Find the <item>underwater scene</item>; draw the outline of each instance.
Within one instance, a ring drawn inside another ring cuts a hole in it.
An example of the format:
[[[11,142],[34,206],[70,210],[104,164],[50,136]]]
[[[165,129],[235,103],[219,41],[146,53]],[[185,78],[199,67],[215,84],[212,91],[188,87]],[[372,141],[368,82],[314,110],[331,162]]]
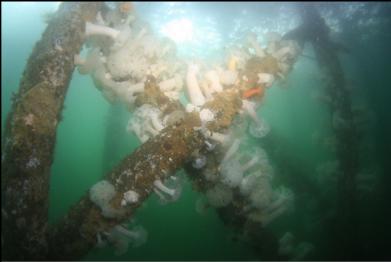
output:
[[[368,260],[391,260],[391,177],[391,131],[390,103],[391,95],[391,3],[384,2],[114,2],[1,2],[1,113],[2,117],[1,186],[2,225],[1,236],[2,260],[96,260],[159,261]]]

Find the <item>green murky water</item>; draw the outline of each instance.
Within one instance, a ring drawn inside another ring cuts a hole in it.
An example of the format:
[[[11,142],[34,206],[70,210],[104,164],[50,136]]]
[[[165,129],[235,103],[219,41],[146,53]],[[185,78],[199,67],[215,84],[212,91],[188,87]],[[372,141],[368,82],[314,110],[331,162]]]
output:
[[[315,248],[307,259],[328,259],[329,247],[328,243],[327,218],[336,213],[336,182],[328,180],[319,171],[322,166],[336,158],[331,149],[332,137],[331,117],[325,104],[319,98],[325,86],[320,68],[314,59],[313,50],[308,45],[304,51],[309,57],[301,57],[285,81],[277,83],[268,91],[258,114],[266,119],[272,128],[267,138],[251,140],[254,144],[262,145],[270,157],[276,172],[276,183],[282,183],[292,188],[296,195],[294,210],[276,219],[268,227],[278,238],[290,230],[300,241],[312,242]],[[368,5],[367,9],[360,5],[339,3],[334,6],[323,4],[318,5],[334,30],[334,35],[350,49],[350,54],[341,54],[340,58],[344,67],[353,105],[361,110],[363,137],[358,140],[360,153],[360,173],[370,173],[368,180],[359,182],[358,201],[358,221],[357,236],[363,243],[356,256],[365,259],[389,259],[390,255],[385,247],[390,229],[388,219],[391,214],[387,202],[390,197],[390,167],[388,163],[391,133],[389,111],[391,59],[390,4]],[[126,126],[131,114],[122,106],[109,104],[94,86],[90,77],[74,73],[66,99],[62,122],[58,126],[57,140],[54,161],[51,171],[50,204],[49,215],[51,224],[57,222],[82,195],[108,171],[140,145],[135,135],[126,132]],[[167,205],[159,204],[157,195],[152,195],[137,212],[133,219],[148,231],[148,242],[137,248],[131,248],[122,256],[113,256],[113,248],[94,249],[86,256],[85,260],[259,260],[259,256],[247,242],[236,241],[233,229],[224,225],[213,209],[208,209],[204,215],[196,212],[196,201],[203,196],[193,190],[189,181],[185,180],[182,195],[178,201]],[[294,27],[296,20],[290,18],[292,5],[280,3],[274,5],[257,3],[201,4],[135,3],[135,9],[156,28],[162,22],[186,16],[200,26],[195,31],[199,34],[207,32],[206,44],[201,41],[183,47],[178,51],[184,55],[200,56],[198,49],[205,56],[219,56],[221,47],[255,27],[260,34],[264,29],[286,31]],[[57,3],[2,3],[2,135],[6,116],[10,109],[12,92],[16,92],[25,63],[34,45],[45,28],[41,15],[58,7]],[[355,8],[361,10],[375,10],[363,14],[363,21],[359,22]],[[293,178],[288,175],[293,166],[300,176]],[[317,186],[308,190],[307,180]],[[320,199],[329,200],[328,205],[322,206]],[[343,10],[347,10],[351,6],[351,18]],[[354,28],[349,22],[359,24]]]

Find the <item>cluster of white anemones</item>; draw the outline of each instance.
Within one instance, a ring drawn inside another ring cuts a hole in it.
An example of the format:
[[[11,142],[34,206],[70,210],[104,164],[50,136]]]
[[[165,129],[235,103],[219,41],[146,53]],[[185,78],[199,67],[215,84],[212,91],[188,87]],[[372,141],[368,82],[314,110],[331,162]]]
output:
[[[125,17],[120,15],[117,10],[111,10],[103,17],[99,12],[94,23],[86,22],[85,36],[91,45],[87,55],[84,59],[79,56],[75,56],[75,63],[78,67],[78,71],[82,74],[90,74],[97,88],[101,90],[106,99],[111,102],[119,101],[125,103],[129,108],[133,108],[137,93],[144,93],[144,85],[147,75],[153,75],[158,81],[158,85],[165,94],[172,99],[178,99],[185,85],[187,96],[191,104],[190,111],[195,110],[200,111],[204,103],[213,98],[215,94],[233,85],[239,81],[239,70],[243,71],[248,60],[255,56],[261,58],[268,56],[274,57],[278,63],[280,71],[275,75],[264,72],[258,72],[258,83],[270,87],[277,78],[282,78],[288,73],[301,50],[293,40],[283,40],[279,34],[270,32],[266,36],[266,47],[262,48],[255,34],[250,34],[242,46],[231,49],[228,55],[228,61],[225,65],[205,66],[201,69],[200,64],[193,62],[188,63],[187,69],[183,67],[183,63],[175,56],[176,46],[172,41],[166,38],[160,38],[155,35],[148,24],[137,19],[135,15],[131,13]],[[243,111],[249,115],[252,120],[249,131],[254,137],[261,137],[266,135],[270,129],[266,122],[258,117],[255,110],[257,105],[253,102],[243,99]],[[213,121],[215,112],[210,112],[207,119],[202,122]],[[134,132],[138,129],[129,128]],[[146,141],[145,136],[141,141]]]
[[[240,139],[236,139],[230,144],[227,140],[225,146],[228,147],[217,170],[218,174],[214,173],[210,168],[205,168],[201,170],[201,174],[209,181],[215,185],[206,191],[206,195],[209,205],[213,207],[222,207],[227,206],[232,202],[234,191],[239,191],[242,196],[246,199],[247,205],[242,207],[248,218],[266,225],[283,214],[292,207],[294,196],[292,191],[282,186],[274,189],[271,183],[274,173],[265,151],[260,147],[241,149],[240,145],[241,143]]]
[[[262,48],[255,35],[250,34],[245,45],[232,48],[228,57],[228,63],[224,66],[218,66],[201,70],[199,65],[195,63],[189,63],[187,68],[186,79],[186,89],[190,103],[187,107],[187,111],[200,111],[206,101],[213,99],[214,94],[222,91],[227,88],[231,87],[239,81],[239,71],[245,72],[247,61],[253,57],[257,57],[261,59],[271,56],[277,61],[279,71],[274,74],[261,71],[257,72],[258,78],[258,84],[269,87],[274,83],[277,78],[283,79],[291,69],[294,62],[300,53],[300,49],[296,42],[289,40],[282,40],[282,37],[276,33],[270,33],[266,35],[267,43],[266,47]],[[258,138],[263,137],[270,131],[270,126],[261,118],[257,115],[256,110],[258,105],[255,101],[251,101],[243,97],[243,113],[249,116],[251,120],[249,130],[251,135]]]
[[[181,62],[175,58],[175,44],[170,40],[166,38],[159,38],[153,34],[148,25],[137,20],[133,16],[129,15],[127,19],[119,20],[115,18],[116,24],[112,25],[112,21],[108,21],[112,16],[106,16],[105,19],[99,14],[97,18],[97,23],[86,22],[86,27],[85,34],[91,45],[85,59],[75,55],[75,65],[77,65],[80,74],[90,74],[97,88],[101,90],[106,99],[110,102],[120,101],[132,108],[134,103],[136,94],[144,91],[144,84],[147,75],[151,75],[156,78],[163,92],[172,99],[179,99],[179,93],[183,86],[182,74],[180,72],[181,66]]]
[[[246,44],[239,48],[233,48],[228,56],[228,62],[224,65],[202,67],[197,62],[189,62],[186,69],[175,55],[176,45],[170,40],[157,37],[146,23],[141,22],[132,15],[120,19],[112,9],[104,18],[99,12],[94,23],[86,22],[85,35],[89,42],[90,47],[85,58],[76,55],[74,61],[80,74],[90,74],[96,86],[110,103],[118,101],[133,109],[137,94],[144,92],[144,84],[148,75],[154,76],[161,91],[171,99],[178,100],[184,88],[189,102],[186,107],[187,112],[198,111],[202,122],[202,128],[207,139],[208,150],[213,150],[216,143],[228,148],[218,168],[218,176],[205,171],[205,178],[215,184],[206,193],[210,206],[223,207],[229,205],[233,198],[233,190],[237,189],[247,199],[248,205],[244,207],[250,219],[266,224],[285,212],[292,203],[293,195],[291,191],[283,187],[276,190],[271,186],[272,169],[263,150],[255,150],[248,154],[239,152],[240,140],[236,139],[230,144],[231,138],[227,133],[211,133],[206,128],[206,123],[213,121],[217,112],[202,107],[206,102],[213,99],[216,94],[239,83],[239,71],[244,71],[248,60],[255,56],[261,58],[272,55],[278,63],[279,72],[275,73],[257,72],[258,79],[257,83],[269,87],[279,78],[284,78],[291,68],[300,50],[295,42],[283,40],[278,34],[270,33],[267,37],[267,46],[263,49],[253,34],[249,36]],[[135,110],[128,124],[128,130],[134,132],[142,143],[157,135],[167,125],[166,118],[158,108],[148,104],[144,104]],[[122,215],[122,211],[111,208],[110,202],[116,193],[115,187],[105,179],[93,186],[90,191],[90,199],[101,209],[103,217],[112,218]],[[242,111],[252,119],[249,130],[253,137],[264,137],[270,130],[268,124],[256,114],[257,103],[244,98]],[[170,177],[165,184],[159,179],[155,179],[153,190],[159,197],[163,203],[174,201],[180,196],[181,188],[178,178]],[[118,246],[121,254],[127,248],[128,242],[123,236],[132,237],[139,235],[141,240],[146,238],[143,232],[136,234],[128,232],[119,224],[109,233],[105,233],[106,239]],[[139,201],[139,194],[132,189],[123,194],[121,209]],[[207,159],[202,155],[193,163],[193,167],[201,169],[206,166]],[[103,241],[98,233],[98,244]]]
[[[148,104],[145,104],[140,107],[136,109],[129,121],[128,125],[127,130],[135,133],[139,140],[143,143],[147,141],[150,138],[157,135],[163,129],[165,125],[163,124],[162,115],[161,111],[159,109]]]

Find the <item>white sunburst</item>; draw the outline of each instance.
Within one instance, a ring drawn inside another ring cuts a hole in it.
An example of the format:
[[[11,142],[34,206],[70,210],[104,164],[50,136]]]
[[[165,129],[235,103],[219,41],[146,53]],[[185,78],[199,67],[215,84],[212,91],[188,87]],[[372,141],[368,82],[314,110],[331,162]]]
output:
[[[169,21],[169,22],[162,26],[161,33],[173,40],[174,42],[179,43],[184,43],[193,41],[194,31],[193,24],[190,20],[185,18],[180,18],[182,19],[177,19]]]

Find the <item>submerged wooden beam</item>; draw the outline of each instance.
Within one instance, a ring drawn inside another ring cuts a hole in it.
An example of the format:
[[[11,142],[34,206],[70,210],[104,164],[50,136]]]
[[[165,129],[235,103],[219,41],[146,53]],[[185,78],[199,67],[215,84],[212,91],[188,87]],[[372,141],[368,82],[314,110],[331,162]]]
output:
[[[204,137],[200,130],[201,122],[197,113],[190,113],[181,121],[171,125],[162,130],[160,134],[150,139],[138,148],[135,152],[123,159],[121,163],[104,178],[116,187],[116,195],[110,202],[111,206],[119,215],[114,218],[108,218],[103,215],[99,207],[92,202],[88,193],[73,207],[67,215],[51,233],[49,240],[50,253],[48,259],[53,260],[72,260],[81,259],[97,242],[97,234],[106,231],[110,231],[114,226],[129,220],[137,209],[153,193],[154,181],[158,179],[162,181],[172,175],[188,161],[192,153],[202,149],[205,145]],[[217,106],[220,108],[220,114],[215,120],[216,124],[212,131],[228,127],[241,107],[241,101],[236,91],[228,90],[218,95],[213,101],[204,104],[206,108],[213,108]],[[140,196],[136,203],[124,207],[120,205],[124,194],[129,190],[135,190]]]
[[[353,260],[358,259],[355,256],[359,242],[356,231],[359,219],[356,204],[356,176],[359,170],[358,134],[354,122],[350,95],[345,85],[345,81],[341,64],[334,50],[323,50],[323,52],[328,51],[329,61],[327,68],[332,79],[332,83],[328,90],[329,96],[332,98],[333,102],[330,106],[332,122],[337,141],[336,153],[339,164],[340,176],[338,177],[337,192],[337,225],[335,229],[335,237],[332,241],[334,248],[332,249],[337,251],[334,258],[342,260]]]
[[[338,57],[338,51],[344,51],[339,44],[333,42],[329,36],[330,29],[313,4],[300,4],[301,16],[303,21],[302,25],[283,36],[287,39],[295,39],[302,43],[309,42],[313,45],[317,60],[319,64],[327,73],[330,78],[331,82],[327,89],[328,94],[332,102],[328,105],[332,116],[331,121],[337,140],[336,156],[339,162],[339,171],[337,194],[337,207],[336,222],[333,226],[333,234],[330,234],[330,248],[333,252],[329,252],[330,257],[325,259],[336,260],[355,260],[355,256],[359,241],[356,236],[358,219],[356,205],[356,183],[355,178],[359,168],[357,143],[358,139],[356,127],[354,125],[351,102],[351,98],[347,89],[343,69],[341,63]]]
[[[37,260],[44,259],[47,254],[48,244],[46,240],[48,215],[49,187],[50,170],[52,162],[58,124],[61,120],[61,113],[65,97],[74,68],[73,56],[79,53],[84,41],[84,33],[85,21],[94,19],[102,3],[63,3],[52,17],[40,40],[35,46],[29,58],[21,80],[18,94],[14,98],[12,109],[7,120],[2,146],[2,259],[9,260]]]

